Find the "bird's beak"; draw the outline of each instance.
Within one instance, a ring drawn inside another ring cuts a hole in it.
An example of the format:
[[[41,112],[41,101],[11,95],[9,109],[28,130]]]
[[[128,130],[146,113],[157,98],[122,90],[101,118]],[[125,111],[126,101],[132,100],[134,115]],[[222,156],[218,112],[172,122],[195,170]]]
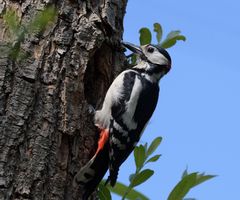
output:
[[[143,54],[142,49],[138,46],[128,42],[122,42],[123,46],[130,50],[134,53],[141,55]]]

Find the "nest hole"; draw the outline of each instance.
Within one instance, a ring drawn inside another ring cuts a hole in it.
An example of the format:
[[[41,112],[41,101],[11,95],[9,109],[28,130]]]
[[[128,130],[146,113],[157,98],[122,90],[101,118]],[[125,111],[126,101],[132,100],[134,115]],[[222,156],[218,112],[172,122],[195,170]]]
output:
[[[96,109],[102,108],[101,107],[102,103],[104,99],[106,93],[112,81],[113,77],[114,66],[113,65],[113,54],[111,48],[104,44],[99,49],[95,51],[94,55],[91,57],[88,63],[84,79],[84,92],[86,101],[90,104]]]

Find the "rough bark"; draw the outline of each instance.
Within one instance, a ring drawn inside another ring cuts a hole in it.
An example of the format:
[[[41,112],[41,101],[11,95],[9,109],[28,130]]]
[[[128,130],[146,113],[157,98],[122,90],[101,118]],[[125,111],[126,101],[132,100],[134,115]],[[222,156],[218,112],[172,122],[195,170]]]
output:
[[[122,69],[124,59],[123,50],[120,46],[123,29],[123,19],[127,0],[62,0],[58,1],[44,0],[39,1],[31,0],[14,1],[0,0],[0,14],[4,13],[9,8],[13,8],[20,18],[22,24],[27,22],[38,12],[44,9],[48,4],[54,4],[58,10],[56,19],[43,33],[25,37],[20,49],[30,55],[27,59],[17,62],[10,59],[0,53],[0,199],[34,199],[38,200],[71,199],[80,199],[81,190],[72,187],[72,181],[74,176],[83,164],[87,162],[94,153],[97,144],[98,132],[93,123],[92,117],[88,112],[88,103],[96,108],[100,107],[106,91],[113,79]],[[5,41],[9,38],[2,18],[0,18],[0,40]]]

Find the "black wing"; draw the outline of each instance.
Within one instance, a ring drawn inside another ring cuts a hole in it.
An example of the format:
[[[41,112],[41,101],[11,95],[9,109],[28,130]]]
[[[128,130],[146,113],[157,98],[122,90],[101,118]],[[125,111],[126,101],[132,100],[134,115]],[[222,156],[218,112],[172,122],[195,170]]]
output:
[[[124,74],[124,89],[125,93],[123,93],[122,97],[119,102],[112,106],[112,114],[113,118],[110,124],[110,150],[109,154],[110,162],[109,166],[110,168],[110,175],[108,179],[113,187],[115,183],[117,178],[118,172],[120,166],[126,159],[130,154],[139,140],[142,132],[146,124],[152,115],[155,109],[158,100],[159,88],[157,82],[156,84],[152,83],[143,77],[140,73],[134,71],[130,71]],[[134,121],[138,124],[135,130],[129,130],[127,126],[123,121],[122,116],[127,109],[126,106],[126,102],[128,102],[131,96],[131,94],[136,78],[138,78],[141,82],[142,87],[140,92],[138,101],[135,112],[133,116]]]

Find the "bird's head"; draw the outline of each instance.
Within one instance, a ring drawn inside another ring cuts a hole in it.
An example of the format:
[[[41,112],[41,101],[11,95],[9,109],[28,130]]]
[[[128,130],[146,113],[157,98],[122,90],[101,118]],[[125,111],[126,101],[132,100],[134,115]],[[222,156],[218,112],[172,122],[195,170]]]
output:
[[[168,73],[171,68],[171,58],[167,51],[158,45],[146,44],[148,45],[138,46],[127,42],[123,42],[123,46],[124,46],[130,50],[134,53],[139,55],[141,60],[148,62],[150,64],[156,65],[159,71],[165,72],[164,73],[164,74]]]

